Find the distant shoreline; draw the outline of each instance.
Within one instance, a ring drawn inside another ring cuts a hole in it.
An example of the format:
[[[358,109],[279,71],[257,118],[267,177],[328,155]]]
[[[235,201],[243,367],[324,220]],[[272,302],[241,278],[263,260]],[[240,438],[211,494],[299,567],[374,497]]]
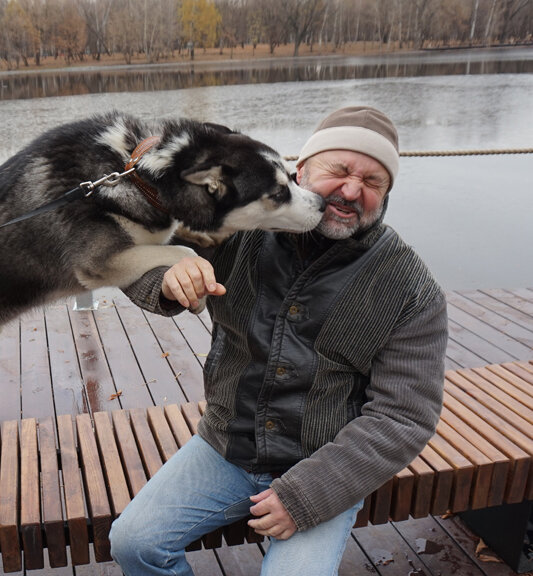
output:
[[[237,48],[232,51],[225,49],[221,55],[219,49],[197,50],[194,60],[176,53],[173,57],[150,63],[145,60],[144,56],[137,57],[131,64],[126,64],[120,55],[109,57],[104,55],[99,62],[91,58],[74,65],[57,65],[62,59],[46,58],[41,66],[33,65],[12,70],[0,69],[0,77],[55,73],[76,73],[106,71],[121,71],[164,68],[185,69],[198,68],[202,70],[214,70],[226,67],[235,68],[286,63],[291,64],[300,64],[317,60],[339,60],[351,57],[361,58],[363,61],[367,59],[404,55],[412,56],[443,52],[462,51],[477,51],[488,52],[494,49],[506,49],[510,50],[533,46],[533,44],[517,44],[485,47],[480,46],[433,47],[416,50],[411,48],[397,49],[388,49],[376,46],[364,47],[360,45],[348,45],[338,51],[316,48],[311,52],[307,46],[301,48],[298,56],[292,56],[292,44],[276,48],[274,54],[270,54],[267,46],[258,46],[254,54],[252,47]]]

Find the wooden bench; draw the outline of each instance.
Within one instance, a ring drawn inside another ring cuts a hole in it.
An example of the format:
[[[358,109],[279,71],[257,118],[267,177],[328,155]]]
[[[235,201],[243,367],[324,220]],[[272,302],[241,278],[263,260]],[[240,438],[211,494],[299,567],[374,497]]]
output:
[[[108,536],[111,524],[132,498],[167,459],[184,445],[196,430],[205,404],[201,402],[99,413],[59,416],[56,422],[51,419],[2,422],[0,441],[0,551],[5,572],[43,568],[43,549],[47,547],[51,567],[66,566],[68,546],[72,565],[89,563],[89,544],[93,543],[96,562],[110,560]],[[509,363],[470,370],[450,371],[446,373],[444,407],[437,432],[419,456],[406,468],[366,499],[365,506],[358,516],[356,527],[403,520],[447,513],[465,513],[467,522],[476,524],[476,514],[482,513],[482,525],[490,524],[490,513],[511,512],[511,523],[518,533],[502,550],[500,536],[484,538],[517,572],[533,569],[533,562],[523,544],[533,498],[533,363]],[[228,545],[262,541],[243,520],[210,534],[194,544],[191,549],[220,547],[223,537]]]

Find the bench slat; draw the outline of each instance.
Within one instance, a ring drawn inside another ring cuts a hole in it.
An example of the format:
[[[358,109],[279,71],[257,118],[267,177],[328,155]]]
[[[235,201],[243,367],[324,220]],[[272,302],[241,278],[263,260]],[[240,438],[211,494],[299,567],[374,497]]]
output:
[[[82,486],[76,448],[72,417],[68,415],[59,415],[57,419],[59,440],[61,456],[66,514],[70,538],[70,549],[73,566],[89,563],[89,543],[87,521],[84,503]]]
[[[105,475],[106,481],[112,513],[114,518],[119,516],[131,500],[125,476],[113,431],[109,412],[97,412],[93,414],[96,436],[102,461],[103,471]]]
[[[443,438],[437,434],[427,444],[444,460],[451,465],[454,471],[453,476],[453,482],[450,506],[450,510],[455,513],[463,511],[469,508],[470,495],[474,470],[474,465]]]
[[[512,423],[513,418],[508,416],[503,407],[494,406],[495,411],[491,410],[486,404],[479,401],[460,389],[452,385],[447,379],[445,382],[445,391],[453,396],[464,405],[482,416],[482,419],[492,427],[498,430],[508,438],[512,442],[527,454],[529,462],[525,493],[520,500],[524,498],[529,500],[533,498],[533,465],[532,467],[533,445],[532,438],[523,433]],[[515,420],[520,419],[516,415]],[[505,414],[506,418],[501,416]]]
[[[152,406],[147,409],[148,421],[160,454],[164,462],[168,461],[178,450],[178,446],[167,421],[162,407],[158,406]]]
[[[78,414],[76,418],[79,445],[87,505],[93,528],[93,540],[95,557],[97,562],[108,561],[112,559],[110,554],[109,533],[112,521],[111,512],[97,446],[89,414]]]
[[[435,477],[431,502],[431,506],[430,510],[431,514],[438,515],[446,513],[450,507],[451,496],[454,478],[452,466],[447,463],[442,457],[433,450],[430,446],[426,445],[420,455],[423,460],[435,471]]]
[[[164,412],[174,437],[177,443],[178,447],[182,447],[192,436],[184,417],[178,405],[172,404],[164,407]]]
[[[496,364],[487,366],[487,369],[503,378],[511,383],[525,393],[532,395],[533,378],[533,374],[529,365],[525,363],[504,363],[500,365]]]
[[[414,495],[411,510],[411,515],[416,518],[426,517],[430,513],[435,476],[434,472],[428,464],[418,455],[408,467],[413,473],[415,486]]]
[[[2,424],[1,431],[0,483],[0,548],[2,555],[3,566],[5,572],[13,572],[22,570],[21,549],[19,539],[18,512],[19,508],[19,433],[17,421],[7,421]]]
[[[21,434],[20,438],[21,450],[21,514],[20,521],[24,555],[24,565],[27,570],[44,568],[44,559],[41,526],[40,485],[37,436],[37,421],[33,418],[21,420]]]
[[[444,439],[462,455],[466,457],[473,465],[472,492],[468,504],[473,510],[487,506],[488,499],[494,467],[493,462],[473,445],[466,440],[456,431],[449,425],[441,419],[437,427],[437,432],[440,437]]]
[[[146,418],[146,411],[143,409],[130,409],[130,420],[139,449],[140,455],[149,478],[153,477],[162,465],[162,460],[158,450]]]
[[[123,464],[126,477],[131,493],[134,497],[147,482],[145,471],[139,454],[134,436],[129,421],[127,411],[116,410],[111,413],[117,438],[117,442]]]
[[[492,384],[532,411],[531,407],[533,404],[533,387],[531,387],[531,393],[524,392],[517,386],[513,383],[492,372],[486,368],[478,368],[471,371],[479,375],[485,380],[488,381]],[[528,418],[530,422],[532,421]]]
[[[401,521],[409,519],[415,481],[415,476],[413,472],[407,468],[397,473],[393,480],[393,497],[391,509],[391,519],[394,521]]]
[[[67,557],[63,510],[61,499],[61,495],[58,458],[54,423],[50,417],[39,421],[39,438],[41,461],[41,476],[42,498],[44,530],[45,530],[49,561],[51,567],[62,567],[67,565]]]
[[[528,454],[512,442],[500,431],[493,427],[472,410],[460,402],[456,398],[445,391],[444,396],[444,406],[463,421],[467,422],[472,426],[489,442],[508,457],[510,462],[510,472],[509,479],[506,486],[504,501],[507,503],[517,503],[523,500],[528,478],[530,466],[530,458]]]
[[[533,440],[533,426],[527,419],[523,413],[526,412],[526,408],[502,392],[497,393],[489,382],[483,381],[483,388],[479,388],[479,380],[474,381],[474,375],[469,379],[462,373],[449,374],[446,386],[451,389],[449,383],[453,383],[455,387],[468,395],[509,423],[514,427]],[[498,394],[499,398],[494,397]]]

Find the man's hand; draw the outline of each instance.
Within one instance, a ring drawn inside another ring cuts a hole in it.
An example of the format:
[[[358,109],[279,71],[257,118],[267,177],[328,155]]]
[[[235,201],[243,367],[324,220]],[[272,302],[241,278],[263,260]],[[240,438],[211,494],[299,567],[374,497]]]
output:
[[[165,298],[169,300],[177,300],[183,307],[193,309],[198,307],[200,299],[208,295],[220,296],[225,294],[226,290],[224,286],[216,282],[214,270],[210,262],[203,258],[198,256],[194,257],[185,257],[167,271],[164,275],[162,286],[162,292]]]
[[[256,504],[249,509],[253,515],[261,518],[249,520],[248,525],[254,529],[258,534],[274,537],[278,540],[285,540],[291,537],[296,530],[296,525],[276,494],[271,488],[249,498]]]

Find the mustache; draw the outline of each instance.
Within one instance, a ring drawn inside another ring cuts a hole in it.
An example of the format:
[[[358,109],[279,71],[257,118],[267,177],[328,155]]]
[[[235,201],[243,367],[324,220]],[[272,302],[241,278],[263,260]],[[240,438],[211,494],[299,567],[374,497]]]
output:
[[[355,201],[348,201],[341,196],[331,196],[325,199],[326,204],[334,204],[347,207],[354,210],[360,219],[363,213],[363,208],[359,202]]]

